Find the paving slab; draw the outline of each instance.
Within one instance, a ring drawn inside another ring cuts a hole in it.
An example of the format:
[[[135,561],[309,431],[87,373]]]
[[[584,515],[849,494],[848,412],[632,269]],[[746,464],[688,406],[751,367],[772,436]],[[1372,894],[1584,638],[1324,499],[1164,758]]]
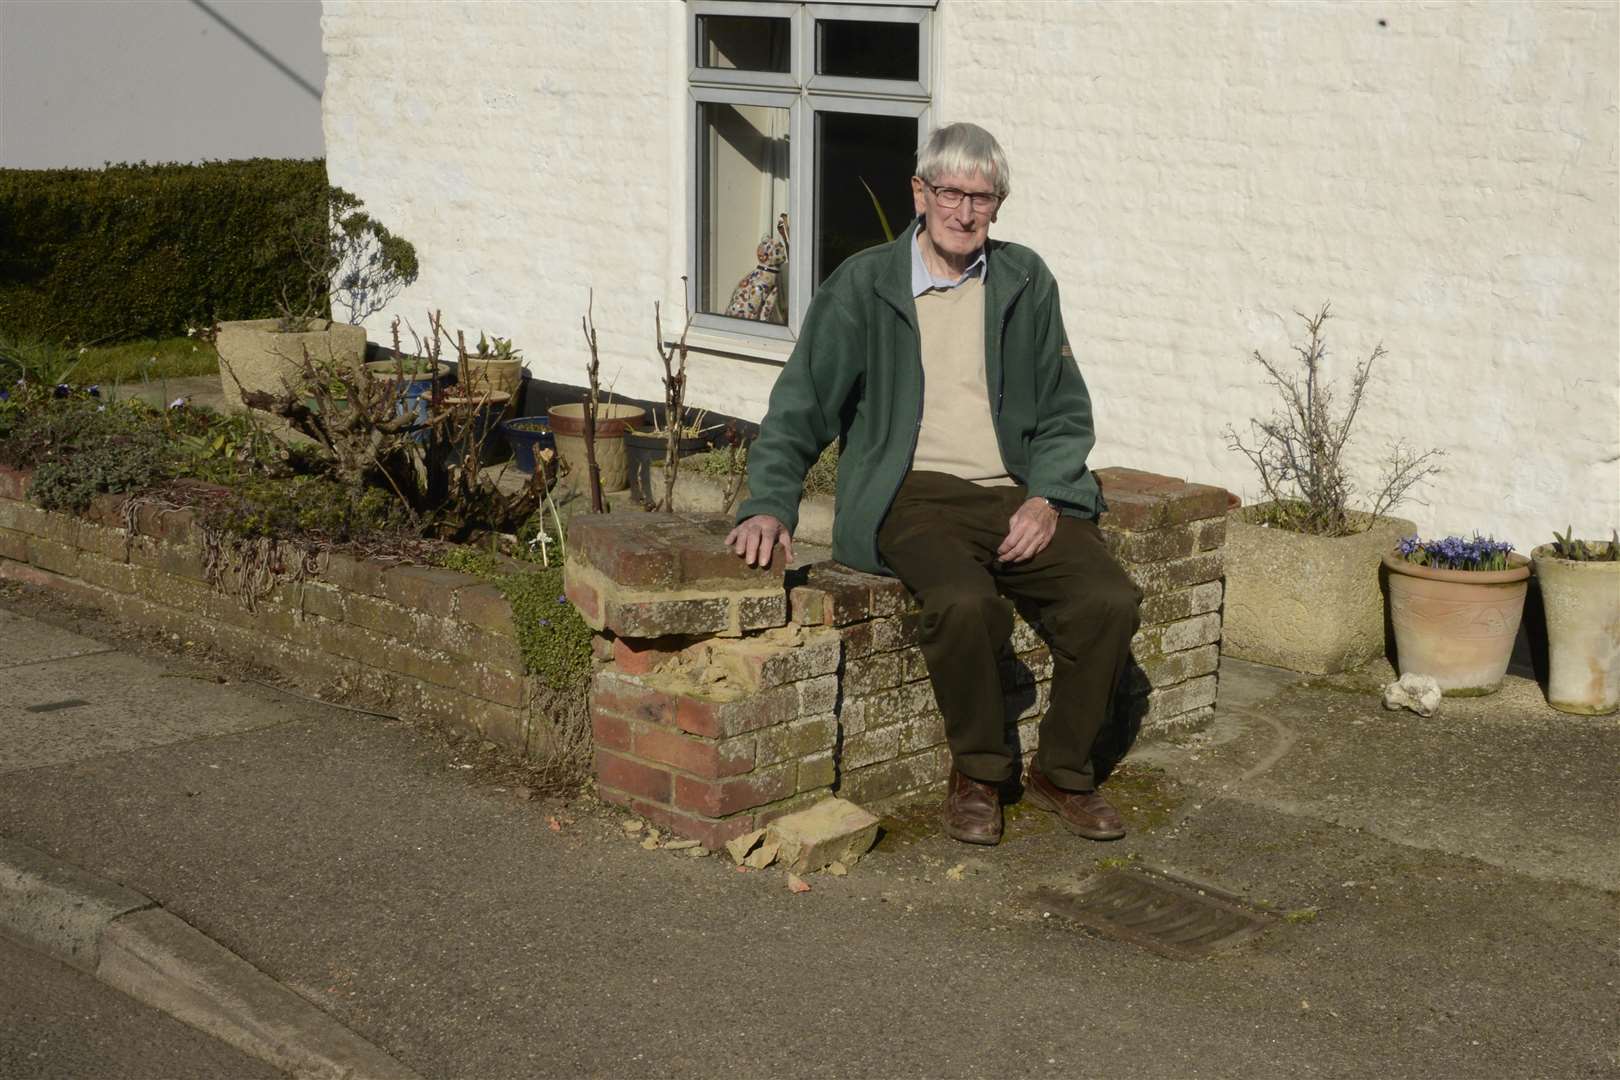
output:
[[[8,680],[16,676],[12,673],[6,673],[5,669],[75,656],[112,651],[110,646],[89,637],[0,609],[0,679]]]

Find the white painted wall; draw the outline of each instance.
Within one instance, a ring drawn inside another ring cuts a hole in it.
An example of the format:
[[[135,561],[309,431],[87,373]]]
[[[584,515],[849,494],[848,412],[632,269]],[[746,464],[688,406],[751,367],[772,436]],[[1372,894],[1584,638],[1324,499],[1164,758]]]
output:
[[[190,162],[258,157],[315,158],[323,153],[320,95],[325,65],[321,46],[319,0],[3,0],[0,4],[0,168],[100,167],[108,162]]]
[[[1620,521],[1620,233],[1616,163],[1620,9],[1608,3],[1452,5],[1064,4],[945,0],[937,13],[937,121],[976,120],[998,133],[1013,163],[1014,192],[994,233],[1036,245],[1062,284],[1067,323],[1098,408],[1097,465],[1126,464],[1256,493],[1245,463],[1224,448],[1223,429],[1274,407],[1250,352],[1282,359],[1300,327],[1292,312],[1333,301],[1331,368],[1341,377],[1380,340],[1390,351],[1364,407],[1353,457],[1366,479],[1391,439],[1449,449],[1445,473],[1407,513],[1426,531],[1492,531],[1527,549],[1569,523],[1592,535]],[[627,395],[660,397],[649,310],[655,297],[679,308],[676,281],[685,262],[685,17],[682,3],[367,3],[326,0],[328,171],[419,247],[423,276],[396,307],[415,322],[432,305],[457,324],[517,337],[540,378],[578,382],[584,366],[577,321],[593,284],[606,372]],[[758,418],[777,367],[769,359],[694,355],[689,393],[693,403]]]

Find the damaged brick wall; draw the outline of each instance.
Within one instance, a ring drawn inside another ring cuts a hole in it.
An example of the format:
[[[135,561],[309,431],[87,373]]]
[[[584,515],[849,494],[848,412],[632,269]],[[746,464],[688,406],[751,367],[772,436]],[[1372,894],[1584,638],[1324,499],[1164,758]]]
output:
[[[566,591],[599,636],[592,704],[599,795],[714,847],[832,792],[865,804],[881,805],[938,784],[950,763],[941,719],[916,639],[916,609],[898,581],[855,572],[828,560],[798,567],[749,568],[722,545],[730,521],[716,516],[626,513],[576,518],[570,528]],[[1221,489],[1133,470],[1099,470],[1110,509],[1100,523],[1111,549],[1144,594],[1141,629],[1133,641],[1134,664],[1114,722],[1118,739],[1196,729],[1209,721],[1215,702],[1227,493]],[[1036,749],[1036,727],[1050,696],[1051,656],[1036,626],[1019,617],[1002,670],[1009,725],[1025,755]]]

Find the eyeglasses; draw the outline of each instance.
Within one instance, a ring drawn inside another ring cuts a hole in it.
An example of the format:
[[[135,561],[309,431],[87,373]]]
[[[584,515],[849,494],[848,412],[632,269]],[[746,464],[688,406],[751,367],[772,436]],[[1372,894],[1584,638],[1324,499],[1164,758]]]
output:
[[[987,213],[994,210],[999,204],[1001,196],[986,192],[968,192],[952,187],[941,187],[923,180],[926,186],[933,192],[935,200],[941,208],[949,210],[959,208],[965,199],[970,199],[972,208],[976,213]]]

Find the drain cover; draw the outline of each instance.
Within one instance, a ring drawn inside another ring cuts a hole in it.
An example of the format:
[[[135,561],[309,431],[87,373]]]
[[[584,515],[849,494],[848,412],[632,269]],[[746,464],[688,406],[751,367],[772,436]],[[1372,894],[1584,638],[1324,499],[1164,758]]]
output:
[[[1230,894],[1159,871],[1130,869],[1100,872],[1069,888],[1042,887],[1033,894],[1043,907],[1102,934],[1137,945],[1172,959],[1197,959],[1232,946],[1267,929],[1276,917],[1250,906]]]

